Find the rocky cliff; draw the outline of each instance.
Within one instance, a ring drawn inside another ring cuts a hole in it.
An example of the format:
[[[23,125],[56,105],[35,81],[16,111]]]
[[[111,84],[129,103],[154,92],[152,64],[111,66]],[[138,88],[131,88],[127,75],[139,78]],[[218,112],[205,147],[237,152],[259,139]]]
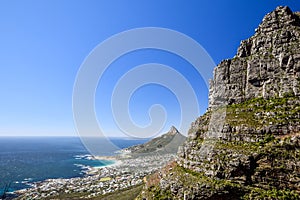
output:
[[[178,159],[166,167],[160,172],[148,178],[145,189],[139,198],[144,199],[300,199],[300,77],[300,13],[294,13],[287,7],[279,7],[272,12],[266,15],[253,36],[246,40],[242,41],[235,57],[221,62],[214,70],[214,77],[210,84],[209,109],[205,114],[192,123],[187,140],[178,153]]]
[[[300,95],[299,79],[300,75],[300,61],[299,44],[300,34],[299,30],[300,26],[299,14],[293,12],[287,7],[278,7],[276,10],[266,15],[253,36],[246,40],[242,41],[236,55],[233,59],[224,60],[214,69],[214,77],[210,84],[210,92],[209,101],[211,107],[224,103],[224,100],[227,104],[240,103],[246,100],[258,97],[268,98],[277,97],[283,97],[287,95]]]

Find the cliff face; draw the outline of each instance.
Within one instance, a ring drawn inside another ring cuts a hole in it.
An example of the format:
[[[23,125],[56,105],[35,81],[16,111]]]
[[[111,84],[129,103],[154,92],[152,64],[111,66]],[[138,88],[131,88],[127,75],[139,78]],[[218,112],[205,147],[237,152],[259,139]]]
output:
[[[251,98],[262,97],[266,98],[277,97],[283,97],[286,95],[300,95],[300,89],[299,83],[300,79],[300,53],[299,49],[300,31],[300,24],[299,15],[295,14],[287,7],[278,7],[276,10],[266,15],[253,36],[246,40],[242,41],[236,55],[233,59],[224,60],[214,69],[214,77],[210,84],[210,91],[209,102],[210,108],[225,102],[229,104],[240,103]]]
[[[253,36],[242,42],[234,58],[222,61],[214,70],[214,77],[210,84],[209,109],[205,114],[192,123],[187,140],[178,152],[178,159],[163,170],[159,174],[149,178],[144,191],[140,197],[147,199],[294,199],[300,199],[300,17],[299,13],[294,13],[287,7],[278,7],[276,10],[266,15]]]

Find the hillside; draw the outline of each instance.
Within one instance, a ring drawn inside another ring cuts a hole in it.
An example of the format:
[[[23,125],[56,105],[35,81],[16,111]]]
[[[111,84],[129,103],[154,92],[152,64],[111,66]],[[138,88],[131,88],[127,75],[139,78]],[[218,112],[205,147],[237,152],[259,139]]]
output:
[[[156,152],[163,153],[172,153],[176,154],[177,150],[178,152],[178,147],[183,144],[186,139],[186,137],[181,134],[173,125],[168,132],[158,137],[152,139],[146,143],[145,144],[137,145],[124,149],[123,152],[129,152],[132,154],[143,154],[158,153]]]
[[[242,41],[235,57],[221,62],[214,70],[214,77],[210,83],[209,108],[207,112],[193,122],[189,131],[187,140],[178,152],[178,158],[176,162],[171,163],[160,172],[147,178],[147,182],[143,192],[139,195],[140,199],[255,199],[300,199],[300,47],[300,13],[294,13],[287,7],[280,6],[266,15],[253,36],[246,40]]]

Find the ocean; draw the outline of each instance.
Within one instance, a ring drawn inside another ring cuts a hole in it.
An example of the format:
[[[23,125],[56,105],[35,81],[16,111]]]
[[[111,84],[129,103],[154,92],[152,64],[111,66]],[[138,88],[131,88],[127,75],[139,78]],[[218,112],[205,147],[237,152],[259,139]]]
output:
[[[107,165],[112,164],[113,161],[107,161],[91,160],[89,152],[86,149],[79,138],[71,137],[19,137],[0,137],[0,195],[1,195],[6,185],[9,185],[9,192],[30,187],[30,183],[43,180],[57,178],[65,178],[82,177],[87,166],[94,167],[106,166]],[[124,148],[135,145],[145,143],[148,139],[110,138],[110,141],[120,148]],[[102,156],[112,155],[115,153],[103,148]]]

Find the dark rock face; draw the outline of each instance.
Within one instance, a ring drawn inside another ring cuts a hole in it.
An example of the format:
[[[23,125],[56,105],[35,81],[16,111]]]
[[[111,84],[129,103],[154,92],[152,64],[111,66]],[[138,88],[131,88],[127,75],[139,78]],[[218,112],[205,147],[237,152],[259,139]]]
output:
[[[253,36],[246,40],[242,41],[236,55],[233,59],[225,60],[218,65],[214,71],[214,78],[211,82],[210,95],[209,97],[210,107],[220,105],[220,98],[223,105],[224,101],[228,104],[239,103],[252,98],[261,97],[265,98],[278,97],[282,97],[286,95],[300,95],[300,50],[299,46],[300,36],[300,21],[299,16],[295,14],[287,7],[278,7],[276,10],[266,15]]]
[[[148,185],[141,198],[152,199],[277,199],[300,199],[300,17],[300,13],[294,13],[287,7],[280,7],[266,15],[253,36],[246,40],[242,41],[235,57],[221,62],[215,69],[213,79],[210,84],[209,109],[205,114],[192,123],[187,140],[179,149],[177,161],[171,168],[161,172],[159,186]]]

